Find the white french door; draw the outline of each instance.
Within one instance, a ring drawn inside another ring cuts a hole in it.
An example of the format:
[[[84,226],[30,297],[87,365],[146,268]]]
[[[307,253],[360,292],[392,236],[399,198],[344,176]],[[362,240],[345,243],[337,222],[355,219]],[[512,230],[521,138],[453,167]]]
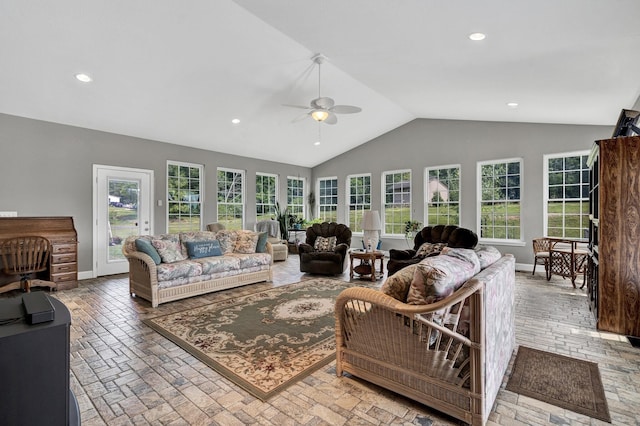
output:
[[[122,252],[122,245],[128,236],[137,235],[149,235],[153,227],[151,214],[153,171],[101,165],[93,165],[94,185],[94,242],[93,246],[94,262],[94,276],[101,276],[128,272],[128,263]]]

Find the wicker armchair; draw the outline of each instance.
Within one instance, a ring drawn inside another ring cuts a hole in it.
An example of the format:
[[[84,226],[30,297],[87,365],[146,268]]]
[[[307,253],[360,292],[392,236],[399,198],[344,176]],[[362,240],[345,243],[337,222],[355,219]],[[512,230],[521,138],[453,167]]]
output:
[[[537,265],[540,264],[544,265],[545,271],[545,275],[548,280],[550,279],[550,250],[552,246],[551,240],[547,238],[534,238],[533,241],[534,263],[533,268],[532,275],[535,275],[535,270]]]
[[[515,258],[507,254],[466,282],[461,288],[445,299],[429,305],[409,305],[372,288],[352,287],[341,292],[336,301],[336,373],[340,378],[345,372],[400,394],[473,425],[485,425],[509,364],[515,344]]]
[[[298,251],[300,259],[300,271],[313,274],[336,275],[344,272],[347,265],[347,252],[350,246],[352,233],[350,229],[346,225],[333,222],[326,222],[318,224],[314,224],[306,230],[306,241],[298,246]],[[334,249],[330,251],[319,251],[314,248],[315,240],[321,236],[326,238],[336,236],[336,245]]]

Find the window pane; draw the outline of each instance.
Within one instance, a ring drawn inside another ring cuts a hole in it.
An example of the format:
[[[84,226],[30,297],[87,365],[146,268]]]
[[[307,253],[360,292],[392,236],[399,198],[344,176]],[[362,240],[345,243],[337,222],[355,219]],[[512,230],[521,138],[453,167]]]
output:
[[[521,215],[520,208],[521,191],[520,160],[510,162],[493,162],[481,163],[479,179],[481,183],[480,222],[480,237],[491,239],[507,239],[520,240]]]
[[[548,187],[546,192],[548,198],[546,218],[547,227],[545,231],[547,236],[573,238],[583,238],[588,227],[588,221],[584,220],[588,216],[588,194],[589,172],[587,165],[588,152],[583,154],[566,156],[562,155],[547,158],[548,173],[547,177]],[[587,206],[583,213],[583,206]]]
[[[459,225],[459,214],[456,208],[451,207],[459,201],[459,188],[460,166],[450,168],[431,168],[427,169],[427,180],[425,183],[426,193],[425,198],[426,202],[425,209],[428,225],[447,224]]]
[[[167,168],[167,232],[174,233],[201,230],[201,202],[200,189],[201,185],[200,176],[201,165],[192,165],[186,164],[168,163]]]
[[[382,220],[384,224],[384,228],[383,233],[390,234],[405,235],[405,230],[406,222],[411,220],[411,172],[403,171],[405,172],[384,172],[384,180],[386,183],[384,191],[384,203]]]

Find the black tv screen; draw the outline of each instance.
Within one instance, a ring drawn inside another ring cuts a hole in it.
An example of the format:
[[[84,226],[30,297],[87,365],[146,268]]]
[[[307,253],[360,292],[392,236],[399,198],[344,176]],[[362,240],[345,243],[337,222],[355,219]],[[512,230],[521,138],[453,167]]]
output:
[[[612,136],[613,138],[617,137],[626,136],[632,136],[640,134],[640,130],[637,126],[640,116],[640,112],[633,110],[622,109]]]

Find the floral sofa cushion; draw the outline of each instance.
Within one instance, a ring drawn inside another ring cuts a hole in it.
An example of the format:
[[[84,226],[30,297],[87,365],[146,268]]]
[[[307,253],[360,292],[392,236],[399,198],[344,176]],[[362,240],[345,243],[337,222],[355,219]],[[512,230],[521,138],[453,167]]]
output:
[[[202,274],[203,268],[199,262],[188,260],[170,263],[162,263],[157,266],[158,281],[167,281],[178,278],[185,277],[194,277]]]
[[[172,263],[185,260],[186,256],[182,252],[181,244],[179,240],[179,236],[175,234],[164,234],[152,237],[151,241],[153,246],[158,252],[163,263]]]
[[[480,266],[482,270],[495,262],[501,258],[502,254],[498,250],[498,249],[492,246],[478,246],[474,249],[480,261]]]
[[[473,249],[466,249],[452,248],[446,247],[440,255],[426,258],[418,263],[413,275],[407,298],[407,303],[416,305],[433,303],[450,295],[469,279],[480,271],[480,263]]]
[[[233,230],[221,230],[216,233],[215,237],[220,243],[223,254],[233,253],[235,249],[236,243],[238,236],[237,232]]]
[[[259,233],[251,231],[245,230],[237,230],[236,233],[236,240],[233,252],[238,253],[251,254],[256,252],[257,243],[259,238]]]
[[[382,292],[402,302],[406,302],[408,293],[410,288],[414,273],[418,265],[416,264],[405,267],[386,279],[381,288]]]

